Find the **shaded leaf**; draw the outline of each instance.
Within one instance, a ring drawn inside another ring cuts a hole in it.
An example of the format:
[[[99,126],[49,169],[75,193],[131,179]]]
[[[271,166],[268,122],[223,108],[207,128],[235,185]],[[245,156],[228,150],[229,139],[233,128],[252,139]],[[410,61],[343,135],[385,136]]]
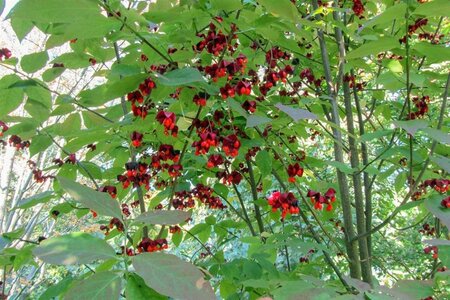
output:
[[[108,272],[98,272],[87,278],[72,285],[65,295],[63,299],[70,300],[80,300],[91,299],[95,300],[114,299],[120,299],[121,283],[121,278],[120,274],[107,271]]]
[[[33,249],[33,254],[42,260],[47,263],[59,265],[66,265],[90,263],[99,259],[105,259],[114,258],[116,254],[113,248],[103,240],[86,233],[78,232],[46,239]]]
[[[127,277],[127,281],[125,291],[126,299],[141,300],[156,299],[154,300],[162,299],[166,299],[168,298],[159,294],[154,290],[150,288],[145,284],[144,280],[135,274],[131,274]]]
[[[424,132],[430,137],[439,142],[443,144],[450,144],[450,134],[448,133],[446,133],[441,130],[436,129],[432,128],[425,128],[421,130]]]
[[[442,156],[431,156],[430,159],[440,167],[446,171],[448,173],[450,173],[450,159],[447,158]]]
[[[309,111],[284,105],[280,103],[278,103],[274,106],[276,107],[287,114],[296,122],[299,120],[306,119],[316,120],[317,116]]]
[[[398,39],[393,38],[389,37],[383,37],[376,41],[367,42],[358,48],[349,52],[346,56],[347,59],[351,59],[363,57],[377,54],[380,52],[389,50],[394,48],[399,47]]]
[[[134,221],[140,223],[150,224],[157,225],[174,225],[179,224],[184,222],[191,217],[192,213],[191,211],[169,210],[156,210],[152,211],[148,211],[139,215]]]
[[[131,258],[133,266],[137,274],[142,277],[147,285],[162,295],[166,295],[177,299],[196,300],[205,300],[216,299],[214,292],[209,282],[204,279],[204,275],[193,265],[180,259],[174,255],[154,252],[152,253],[144,253]]]
[[[164,74],[164,75],[159,74],[155,74],[159,80],[160,84],[168,86],[173,86],[188,85],[192,83],[199,82],[203,82],[205,81],[201,73],[197,69],[193,68],[185,68],[181,69],[177,69]]]
[[[270,155],[266,150],[261,150],[263,151],[259,151],[255,158],[256,165],[257,165],[262,175],[262,176],[266,176],[270,174],[272,171],[272,159]]]
[[[272,119],[268,118],[269,117],[254,115],[250,115],[249,117],[248,115],[246,127],[249,128],[251,128],[268,123],[272,121]]]
[[[57,178],[62,188],[76,201],[80,203],[84,206],[93,210],[100,215],[115,217],[122,219],[122,213],[119,205],[117,201],[111,198],[111,196],[107,193],[99,192],[85,186],[63,177],[57,175]]]
[[[17,207],[23,209],[29,208],[34,206],[40,203],[44,203],[49,201],[49,200],[53,198],[53,191],[46,191],[41,193],[40,193],[31,197],[20,199],[17,204]]]
[[[420,129],[426,128],[428,126],[428,122],[424,120],[410,120],[406,121],[395,121],[393,122],[396,127],[399,127],[403,129],[413,136],[414,136],[415,133]]]

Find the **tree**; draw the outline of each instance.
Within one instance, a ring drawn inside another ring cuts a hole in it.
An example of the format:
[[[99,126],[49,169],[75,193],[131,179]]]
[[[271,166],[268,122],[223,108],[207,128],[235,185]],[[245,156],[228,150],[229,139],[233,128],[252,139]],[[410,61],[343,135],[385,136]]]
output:
[[[53,184],[52,190],[23,208],[25,212],[38,203],[58,222],[61,235],[34,229],[35,241],[25,247],[14,247],[14,241],[22,237],[5,233],[1,261],[4,268],[4,296],[17,271],[41,261],[49,265],[79,265],[75,269],[48,266],[74,275],[47,289],[42,297],[60,296],[70,299],[126,299],[154,298],[207,299],[308,298],[363,297],[438,298],[448,293],[449,235],[449,167],[447,102],[450,78],[448,71],[448,1],[310,1],[170,0],[166,1],[20,0],[8,16],[18,39],[24,39],[34,27],[47,35],[45,50],[16,58],[13,49],[1,48],[1,65],[13,72],[0,80],[2,108],[0,115],[4,145],[30,155],[34,180]],[[74,95],[78,83],[68,92],[52,87],[52,83],[69,70],[82,70],[83,76],[92,76],[84,88]],[[41,166],[32,160],[49,149],[59,154]],[[74,216],[95,227],[69,224]],[[59,47],[68,50],[52,58],[49,50]],[[416,232],[409,239],[399,240],[403,232]],[[26,113],[23,118],[13,115],[21,107]],[[8,196],[8,188],[2,183],[2,195]],[[419,233],[427,238],[421,247]]]

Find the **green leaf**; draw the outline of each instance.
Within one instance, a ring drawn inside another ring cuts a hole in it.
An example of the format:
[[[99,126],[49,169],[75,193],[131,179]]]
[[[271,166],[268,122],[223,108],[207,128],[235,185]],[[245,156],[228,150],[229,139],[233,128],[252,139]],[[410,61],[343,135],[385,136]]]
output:
[[[34,24],[30,21],[25,19],[13,18],[11,20],[11,26],[16,34],[20,42],[24,41],[23,40],[33,28]]]
[[[394,125],[403,129],[409,133],[410,135],[414,136],[416,132],[420,129],[426,128],[428,125],[428,121],[424,120],[409,120],[407,121],[393,121]]]
[[[5,7],[5,0],[0,0],[0,16],[3,12]]]
[[[180,245],[183,238],[183,233],[184,232],[180,231],[178,232],[177,232],[172,235],[172,240],[171,238],[172,243],[178,247]]]
[[[391,60],[387,65],[388,68],[392,73],[400,75],[403,73],[403,67],[399,61],[397,60]]]
[[[236,10],[242,7],[241,0],[229,0],[225,1],[221,0],[211,0],[212,7],[215,9],[222,10],[224,10],[228,12],[231,11]]]
[[[48,59],[48,55],[47,51],[43,51],[41,52],[34,53],[27,55],[23,56],[20,62],[20,64],[23,70],[24,71],[28,73],[33,73],[39,70],[45,66]]]
[[[53,60],[52,63],[63,63],[65,68],[72,69],[84,68],[89,66],[90,64],[89,59],[92,58],[88,55],[83,53],[70,52],[62,54]]]
[[[288,106],[284,105],[280,103],[278,103],[274,105],[276,107],[282,111],[287,114],[296,122],[300,120],[307,119],[316,120],[317,116],[314,114],[306,110],[301,109]]]
[[[434,294],[433,285],[433,281],[431,280],[426,281],[414,280],[398,280],[393,288],[394,291],[402,293],[408,295],[414,299],[426,298],[427,297]]]
[[[266,8],[267,11],[276,17],[278,17],[289,20],[294,21],[292,22],[297,23],[301,18],[298,13],[297,8],[288,0],[280,0],[276,1],[270,0],[258,0],[258,3]]]
[[[420,4],[415,10],[412,14],[419,15],[423,15],[427,17],[436,16],[445,16],[450,17],[450,2],[446,0],[434,0],[432,1]]]
[[[81,22],[92,17],[94,17],[100,14],[100,10],[95,1],[83,0],[42,0],[38,1],[32,0],[22,0],[13,8],[12,15],[12,19],[16,18],[39,22],[46,24],[51,23],[58,23]]]
[[[45,262],[50,264],[63,265],[82,264],[91,263],[99,259],[107,259],[116,257],[116,254],[113,248],[103,240],[86,233],[77,232],[61,236],[51,238],[43,241],[33,250],[33,254]]]
[[[270,155],[266,150],[261,150],[263,151],[259,151],[255,158],[256,164],[258,167],[263,177],[267,176],[268,175],[272,172],[272,159]]]
[[[425,205],[426,209],[432,213],[435,217],[439,218],[442,223],[448,228],[450,228],[450,210],[443,207],[442,207],[441,203],[442,199],[446,196],[440,195],[433,195],[435,196],[429,198],[425,200]]]
[[[75,201],[80,203],[84,206],[93,210],[100,215],[115,217],[122,219],[122,213],[119,205],[117,201],[111,198],[108,193],[99,192],[85,186],[63,177],[57,175],[57,179],[61,186]]]
[[[347,53],[346,58],[349,59],[353,59],[377,54],[384,51],[390,50],[394,48],[399,47],[399,43],[397,39],[390,37],[381,37],[379,40],[375,41],[368,42],[364,44],[358,48]]]
[[[214,192],[218,195],[225,199],[229,198],[228,197],[229,191],[228,187],[220,183],[216,183],[214,186]]]
[[[22,209],[26,209],[34,206],[40,203],[45,203],[52,199],[54,195],[53,196],[53,191],[46,191],[41,193],[40,193],[28,198],[20,199],[17,204],[17,207]]]
[[[268,123],[272,121],[272,119],[268,118],[269,117],[254,115],[250,115],[249,117],[248,115],[246,127],[249,128],[251,128]]]
[[[191,217],[192,213],[191,211],[169,210],[153,210],[155,211],[150,211],[143,213],[136,217],[134,221],[138,223],[150,224],[157,225],[174,225],[179,224],[184,222]]]
[[[380,14],[379,14],[372,18],[364,24],[364,27],[372,27],[376,25],[384,23],[391,22],[395,19],[403,19],[406,11],[407,6],[405,3],[401,2],[390,7],[385,10]]]
[[[31,157],[38,153],[43,151],[45,150],[52,145],[52,140],[46,135],[35,135],[37,136],[33,137],[31,144],[29,148],[30,154]]]
[[[450,54],[450,48],[447,47],[443,45],[437,45],[426,42],[419,42],[421,43],[417,43],[411,48],[414,50],[427,57],[426,58],[427,63],[432,63],[445,62],[449,60]]]
[[[377,131],[363,134],[360,138],[360,139],[362,142],[366,142],[370,141],[374,139],[377,139],[390,134],[394,131],[392,130],[379,130]]]
[[[164,75],[159,74],[155,73],[161,85],[170,86],[175,86],[188,85],[197,82],[205,82],[205,81],[201,73],[197,69],[193,68],[185,68],[181,69],[177,69],[164,74]]]
[[[12,89],[8,89],[0,90],[0,107],[1,105],[0,113],[0,117],[2,117],[7,115],[13,111],[22,103],[24,96],[24,92],[20,89],[14,88],[10,88]]]
[[[73,277],[69,276],[64,278],[56,284],[52,285],[48,288],[41,295],[38,300],[52,300],[60,295],[66,291],[70,286],[74,280]]]
[[[46,121],[50,114],[50,109],[40,102],[31,98],[28,98],[26,103],[24,107],[27,112],[36,120],[40,122]]]
[[[43,74],[42,75],[42,79],[46,82],[50,82],[54,80],[62,74],[66,69],[67,68],[61,67],[52,67],[52,68],[45,70]]]
[[[437,129],[431,128],[426,128],[421,130],[424,132],[430,137],[438,142],[442,143],[443,144],[450,144],[450,134]]]
[[[143,279],[135,274],[131,274],[127,277],[127,281],[125,290],[125,294],[127,299],[140,300],[144,300],[153,299],[157,300],[162,299],[166,299],[168,298],[159,294],[154,290],[148,287],[145,283]]]
[[[131,258],[133,267],[138,275],[142,277],[146,284],[162,295],[166,295],[173,298],[191,300],[212,300],[216,299],[214,292],[209,282],[204,279],[204,275],[193,265],[180,259],[175,255],[153,252],[155,253],[144,253]]]
[[[437,156],[431,156],[430,159],[440,167],[446,171],[448,173],[450,173],[450,159],[446,157],[435,155]]]
[[[87,278],[72,285],[65,295],[63,299],[70,300],[80,300],[91,299],[95,300],[114,299],[120,299],[121,285],[121,278],[120,274],[108,271],[106,272],[98,272]]]

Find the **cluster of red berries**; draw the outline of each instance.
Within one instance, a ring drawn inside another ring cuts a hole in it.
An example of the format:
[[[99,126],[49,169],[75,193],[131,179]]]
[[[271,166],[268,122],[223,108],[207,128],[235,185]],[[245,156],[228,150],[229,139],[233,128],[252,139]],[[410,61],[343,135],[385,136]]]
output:
[[[360,91],[364,89],[364,86],[367,84],[364,82],[360,82],[356,83],[356,79],[355,76],[349,74],[345,74],[343,79],[344,81],[349,83],[349,87],[352,88],[355,86],[358,91]]]
[[[179,150],[175,150],[172,145],[166,144],[162,144],[159,148],[157,153],[153,154],[151,158],[151,165],[154,169],[159,170],[164,169],[168,169],[170,165],[166,162],[170,160],[175,164],[178,163],[180,151]]]
[[[326,209],[327,211],[331,211],[333,207],[332,208],[332,203],[335,202],[336,198],[335,196],[336,192],[333,188],[329,188],[325,193],[323,196],[320,192],[319,192],[311,190],[308,191],[307,195],[311,200],[314,205],[315,209],[322,210],[324,204],[328,205],[327,206]]]
[[[207,168],[211,168],[216,167],[220,165],[224,164],[225,161],[222,155],[220,154],[214,154],[209,156],[207,164]]]
[[[133,131],[130,137],[131,139],[131,144],[136,148],[141,146],[143,137],[144,135],[136,131]]]
[[[310,256],[315,253],[315,250],[314,249],[310,249],[306,255],[299,258],[299,262],[302,263],[308,263],[309,261]]]
[[[234,170],[230,172],[227,170],[223,170],[225,171],[220,171],[216,173],[217,178],[223,182],[225,184],[232,185],[230,184],[237,185],[242,181],[243,177],[241,173],[239,171],[235,170]]]
[[[424,235],[431,236],[433,236],[435,233],[435,227],[431,227],[428,223],[426,223],[422,225],[422,229],[419,230],[420,233]]]
[[[10,50],[6,48],[2,48],[1,50],[0,48],[0,61],[2,61],[4,59],[9,59],[12,55],[12,54]]]
[[[73,164],[76,164],[77,160],[76,158],[76,154],[72,153],[70,154],[69,154],[65,161],[65,163],[71,164],[75,165]]]
[[[378,61],[379,63],[384,58],[386,59],[401,60],[403,59],[403,56],[394,54],[392,53],[384,52],[386,53],[380,53],[377,55]]]
[[[408,26],[408,36],[412,36],[416,31],[422,27],[427,25],[428,21],[428,19],[424,18],[420,18],[416,20],[414,24]],[[406,43],[407,36],[406,35],[399,39],[400,44],[405,43]]]
[[[361,0],[353,0],[353,4],[352,9],[355,15],[359,17],[360,18],[362,18],[362,16],[365,10],[364,5],[363,5]]]
[[[22,139],[20,137],[16,135],[11,135],[8,141],[9,143],[9,145],[14,147],[18,150],[22,150],[29,147],[30,146],[30,142],[28,141],[22,141]]]
[[[154,88],[156,88],[156,84],[151,78],[147,78],[145,81],[140,84],[138,90],[131,92],[127,94],[127,100],[131,102],[131,106],[132,110],[134,116],[140,116],[143,120],[147,116],[149,107],[150,109],[150,104],[145,102],[145,97],[149,96]]]
[[[340,220],[336,220],[332,218],[328,220],[333,223],[334,223],[334,226],[342,232],[345,232],[345,228],[342,226],[342,222]]]
[[[32,170],[33,178],[37,183],[42,183],[46,181],[48,179],[54,179],[54,176],[50,175],[43,175],[43,171],[38,168],[37,169],[37,165],[34,161],[30,160],[29,159],[27,163],[29,167]]]
[[[234,75],[244,75],[248,61],[246,56],[240,53],[237,58],[233,60],[222,60],[218,63],[215,63],[205,67],[200,66],[198,67],[199,71],[204,71],[206,75],[208,75],[215,83],[220,78],[227,77],[227,80],[232,80]]]
[[[188,208],[191,208],[195,206],[195,199],[199,200],[201,203],[205,204],[208,208],[213,209],[225,209],[226,207],[221,201],[219,197],[213,195],[214,190],[210,187],[199,183],[190,191],[181,191],[175,193],[175,197],[172,202],[173,207],[180,210]]]
[[[421,184],[418,186],[418,190],[411,196],[412,200],[416,200],[420,199],[421,196],[427,192],[427,188],[429,187],[442,194],[447,192],[450,188],[450,179],[439,179],[433,178],[435,179],[430,179],[426,180]]]
[[[216,26],[211,22],[209,25],[209,29],[206,34],[202,33],[197,33],[197,37],[204,38],[193,47],[195,51],[201,52],[205,50],[215,56],[219,56],[222,52],[227,50],[233,53],[237,45],[237,43],[232,44],[233,40],[237,38],[236,32],[237,28],[235,24],[231,24],[230,33],[229,35],[225,35],[221,30],[217,30]],[[222,17],[216,17],[215,20],[220,23],[222,22]]]
[[[148,164],[141,162],[129,162],[125,164],[126,171],[126,175],[117,175],[117,180],[122,183],[123,188],[125,189],[129,187],[132,182],[133,187],[138,187],[142,185],[148,190],[150,185],[149,182],[151,177],[148,172]]]
[[[323,77],[319,78],[316,78],[310,68],[305,68],[307,69],[303,69],[300,73],[300,78],[305,82],[308,84],[313,84],[317,87],[320,87],[324,78]]]
[[[429,109],[427,104],[431,101],[430,100],[429,96],[424,96],[420,98],[416,96],[412,98],[412,100],[417,110],[418,111],[412,112],[410,113],[407,118],[408,120],[412,120],[420,118],[423,118],[428,111]]]
[[[297,163],[293,164],[288,165],[287,172],[289,176],[289,182],[293,183],[296,181],[295,176],[302,177],[303,175],[304,169]]]
[[[109,234],[109,231],[115,227],[119,232],[123,232],[124,230],[124,224],[117,218],[115,217],[111,219],[108,225],[102,225],[100,226],[100,230],[105,231],[104,234],[107,235]],[[94,216],[95,217],[96,213]]]
[[[425,250],[423,250],[425,254],[428,254],[432,253],[432,257],[433,259],[437,259],[438,257],[438,250],[437,246],[429,246],[427,247],[423,249]]]
[[[298,214],[299,212],[298,201],[295,196],[292,192],[284,193],[278,192],[280,191],[274,191],[268,198],[268,204],[272,207],[272,211],[274,212],[278,210],[282,211],[281,212],[281,220],[285,220],[284,219],[288,213],[291,214]]]
[[[445,35],[443,34],[436,34],[425,32],[423,33],[419,33],[418,37],[420,41],[421,40],[428,40],[432,43],[430,44],[438,44]]]
[[[114,199],[116,198],[117,194],[117,188],[114,186],[107,185],[105,186],[100,187],[99,192],[103,192],[107,193]]]
[[[175,225],[176,226],[170,226],[169,228],[169,232],[172,234],[176,234],[181,232],[181,228],[179,226]]]
[[[7,125],[7,124],[0,120],[0,125],[1,129],[0,132],[0,136],[1,138],[4,134],[4,132],[5,132],[10,128]]]
[[[167,240],[163,238],[161,239],[157,239],[153,240],[149,238],[143,238],[141,242],[138,244],[137,249],[139,253],[146,252],[152,252],[161,251],[165,249],[168,249],[168,244]]]
[[[176,124],[176,117],[174,113],[172,112],[168,112],[160,110],[156,116],[156,120],[161,124],[164,126],[164,131],[165,135],[168,135],[170,130],[173,137],[176,137],[178,133],[178,126],[174,125]]]
[[[449,209],[450,207],[450,196],[449,196],[445,198],[441,201],[441,206],[446,209]]]

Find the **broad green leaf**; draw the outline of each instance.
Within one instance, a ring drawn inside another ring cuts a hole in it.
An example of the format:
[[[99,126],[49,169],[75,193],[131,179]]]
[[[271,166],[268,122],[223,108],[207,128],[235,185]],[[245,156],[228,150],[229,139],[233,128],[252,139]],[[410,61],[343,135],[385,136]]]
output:
[[[142,277],[146,284],[162,295],[166,295],[173,298],[191,300],[212,300],[216,299],[214,292],[209,282],[204,279],[204,275],[193,265],[180,259],[176,256],[171,254],[152,252],[154,253],[144,253],[131,258],[133,266],[137,274]]]
[[[70,286],[74,280],[73,277],[69,276],[64,278],[56,284],[52,285],[46,289],[44,293],[43,292],[39,298],[39,300],[52,300],[60,295],[66,291]]]
[[[262,176],[264,177],[268,175],[272,172],[272,159],[270,155],[266,150],[261,150],[263,151],[259,151],[255,158],[256,165],[257,165],[260,171]]]
[[[58,180],[62,188],[77,202],[81,203],[83,206],[95,211],[100,215],[115,217],[122,219],[122,213],[119,205],[117,201],[111,198],[111,196],[107,193],[99,192],[85,186],[63,177],[57,175],[57,180]]]
[[[203,82],[205,81],[201,73],[197,69],[193,68],[184,68],[182,69],[177,69],[164,74],[164,75],[159,74],[155,74],[158,80],[161,85],[170,86],[176,86],[187,85],[198,82]]]
[[[288,0],[280,0],[276,1],[270,0],[259,0],[258,3],[265,7],[267,11],[276,17],[278,17],[289,20],[293,21],[294,23],[299,21],[301,19],[295,6]]]
[[[429,296],[434,294],[433,285],[433,281],[431,280],[426,281],[414,280],[398,280],[393,289],[394,291],[406,294],[415,299],[425,298]]]
[[[430,159],[440,167],[448,173],[450,173],[450,159],[446,157],[435,155],[436,156],[431,156]]]
[[[45,203],[52,199],[54,195],[53,196],[53,191],[46,191],[41,193],[40,193],[28,198],[20,199],[17,204],[17,207],[22,209],[26,209],[34,206],[40,203]]]
[[[47,51],[41,51],[43,52],[38,52],[23,56],[20,62],[22,68],[25,72],[29,73],[33,73],[39,70],[44,67],[48,59],[48,56]]]
[[[119,273],[115,273],[108,271],[106,272],[98,272],[87,278],[72,285],[65,295],[63,299],[70,300],[83,300],[88,299],[99,300],[112,299],[110,300],[120,299],[121,285],[121,276]]]
[[[0,113],[0,117],[2,117],[7,115],[13,111],[22,103],[24,95],[24,92],[20,89],[15,88],[11,88],[11,89],[0,90],[0,107],[1,105]]]
[[[450,134],[437,129],[431,128],[425,128],[421,130],[424,132],[430,137],[438,142],[442,143],[443,144],[450,144]]]
[[[31,144],[29,148],[30,154],[31,157],[38,153],[43,151],[45,150],[53,144],[52,140],[46,135],[41,135],[39,134],[34,137],[33,138]]]
[[[26,19],[27,20],[48,24],[49,23],[59,23],[82,22],[87,19],[94,17],[100,14],[100,10],[95,1],[83,0],[41,0],[37,1],[33,0],[22,0],[12,9],[12,18]]]
[[[61,236],[46,239],[33,249],[33,254],[42,260],[47,263],[59,265],[66,265],[92,263],[93,262],[100,259],[107,259],[116,257],[116,254],[113,248],[103,240],[86,233],[77,232]]]
[[[24,41],[23,40],[33,28],[34,24],[29,20],[17,18],[12,18],[11,21],[11,26],[16,34],[20,42]]]
[[[228,12],[238,9],[242,7],[241,0],[229,0],[225,1],[221,0],[211,0],[212,7],[215,9],[224,10]]]
[[[0,16],[3,12],[5,7],[5,0],[0,0]]]
[[[169,210],[153,210],[155,211],[150,211],[143,213],[136,217],[134,221],[138,223],[150,224],[157,225],[174,225],[179,224],[184,222],[191,217],[192,213],[191,211]]]
[[[52,68],[45,70],[42,75],[42,79],[46,82],[50,82],[54,80],[62,74],[66,69],[67,68],[61,67],[52,67]]]
[[[228,198],[229,190],[226,186],[220,183],[216,183],[214,186],[214,191],[215,193],[223,198],[227,199]]]
[[[403,129],[411,135],[414,136],[416,132],[420,129],[426,128],[428,125],[428,121],[424,120],[410,120],[406,121],[393,121],[394,125]]]
[[[406,4],[402,2],[394,5],[388,8],[382,12],[382,13],[375,16],[369,20],[364,24],[364,27],[372,27],[376,25],[389,22],[390,23],[395,19],[403,19],[405,14],[407,5]]]
[[[41,122],[46,121],[50,114],[50,109],[40,101],[30,98],[28,98],[24,107],[27,112],[37,121]]]
[[[362,142],[366,142],[370,141],[374,139],[380,138],[387,135],[391,134],[394,131],[392,130],[378,130],[378,131],[366,133],[360,137],[360,139]]]
[[[127,279],[125,290],[125,294],[127,299],[140,300],[144,300],[153,299],[158,300],[166,299],[168,298],[159,294],[154,290],[148,287],[145,283],[143,279],[135,274],[130,274]]]
[[[280,103],[278,103],[274,105],[276,107],[282,111],[287,114],[296,122],[303,119],[307,119],[316,120],[317,116],[314,114],[306,110],[301,109],[288,106],[284,105]]]
[[[381,52],[393,49],[394,48],[399,47],[398,39],[390,37],[381,37],[379,40],[375,41],[368,42],[364,44],[358,48],[347,53],[346,58],[351,59],[363,57],[371,55],[375,55]]]
[[[257,126],[269,123],[273,120],[269,118],[268,117],[255,115],[250,115],[249,117],[248,115],[246,127],[249,128],[257,127]]]
[[[84,68],[89,66],[90,64],[89,59],[92,58],[88,55],[83,53],[67,52],[69,53],[64,53],[59,56],[52,61],[52,63],[63,63],[65,68],[72,69]]]
[[[444,45],[437,45],[426,42],[419,42],[421,43],[417,43],[411,48],[423,55],[426,56],[426,62],[428,63],[432,63],[445,62],[449,60],[450,54],[450,48],[449,48]]]
[[[445,198],[445,195],[435,195],[425,200],[425,206],[435,217],[439,218],[441,222],[447,226],[447,228],[450,228],[450,210],[443,207],[441,204],[442,199]]]
[[[403,68],[401,63],[397,60],[391,60],[387,65],[388,68],[392,73],[400,75],[403,73]]]
[[[444,17],[445,16],[450,17],[450,2],[446,0],[435,0],[420,4],[414,11],[413,14],[418,15],[423,15],[427,17],[436,16],[440,16]]]

